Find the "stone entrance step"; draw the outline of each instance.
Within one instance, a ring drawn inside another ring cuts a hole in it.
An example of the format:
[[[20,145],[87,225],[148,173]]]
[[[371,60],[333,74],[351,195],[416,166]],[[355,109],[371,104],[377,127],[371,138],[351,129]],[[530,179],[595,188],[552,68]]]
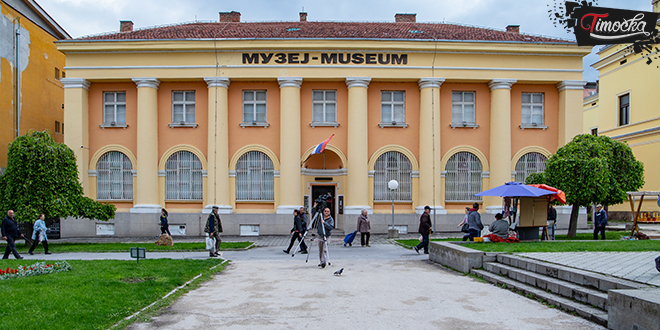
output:
[[[504,285],[507,289],[521,292],[526,295],[531,295],[548,303],[569,312],[574,312],[586,319],[603,326],[607,327],[608,320],[608,316],[607,312],[601,309],[589,306],[584,304],[545,290],[515,280],[504,276],[492,273],[486,270],[476,269],[472,269],[471,273],[480,276],[489,282],[498,285]]]

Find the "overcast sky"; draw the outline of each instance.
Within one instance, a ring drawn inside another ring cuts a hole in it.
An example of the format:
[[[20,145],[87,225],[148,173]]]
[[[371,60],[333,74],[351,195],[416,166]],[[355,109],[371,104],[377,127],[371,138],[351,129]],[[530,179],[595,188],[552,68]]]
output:
[[[198,20],[209,21],[218,19],[218,12],[237,11],[241,13],[241,21],[253,22],[258,21],[299,21],[299,11],[308,12],[308,21],[362,21],[393,22],[395,13],[417,13],[417,22],[452,22],[491,28],[502,29],[511,24],[520,25],[520,32],[575,40],[573,32],[567,33],[563,26],[555,26],[548,16],[553,6],[563,4],[564,0],[362,0],[333,0],[329,1],[295,0],[280,1],[266,0],[245,0],[241,1],[213,0],[36,0],[73,38],[86,35],[119,31],[119,20],[133,20],[135,29],[153,26],[173,24]],[[651,0],[592,0],[600,7],[652,11]],[[589,66],[597,60],[597,55],[593,53],[584,58],[585,80],[592,81],[597,80],[597,72]]]

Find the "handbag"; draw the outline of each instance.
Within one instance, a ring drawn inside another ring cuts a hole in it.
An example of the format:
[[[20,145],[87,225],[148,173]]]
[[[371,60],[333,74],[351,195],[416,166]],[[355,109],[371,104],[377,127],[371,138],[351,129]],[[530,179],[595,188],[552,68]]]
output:
[[[215,239],[211,237],[206,237],[206,250],[208,250],[210,251],[214,249],[215,244]]]
[[[39,232],[38,239],[40,242],[45,241],[46,237],[44,236],[46,236],[44,231],[43,230]]]
[[[466,223],[462,225],[461,232],[465,233],[469,233],[469,225],[470,224]]]

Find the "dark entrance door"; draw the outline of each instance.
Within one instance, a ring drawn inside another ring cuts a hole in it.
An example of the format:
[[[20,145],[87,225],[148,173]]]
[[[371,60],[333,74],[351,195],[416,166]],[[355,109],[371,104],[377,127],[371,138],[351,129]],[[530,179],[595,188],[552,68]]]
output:
[[[335,185],[312,185],[312,200],[311,202],[313,207],[315,201],[321,196],[325,194],[328,194],[333,197],[330,203],[328,203],[328,207],[329,207],[331,212],[331,216],[335,219],[335,229],[336,227],[336,221],[335,200],[336,202]]]

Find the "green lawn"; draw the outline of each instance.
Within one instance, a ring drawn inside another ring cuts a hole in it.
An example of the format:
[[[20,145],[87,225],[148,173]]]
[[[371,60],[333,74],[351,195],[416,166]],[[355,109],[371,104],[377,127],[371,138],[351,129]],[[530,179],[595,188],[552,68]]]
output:
[[[577,238],[567,238],[566,235],[556,235],[556,241],[520,242],[522,243],[468,243],[467,247],[486,252],[505,252],[509,253],[522,252],[566,252],[587,251],[591,252],[602,251],[617,251],[622,252],[645,251],[660,251],[660,240],[624,240],[621,238],[629,236],[629,232],[623,231],[607,231],[606,236],[607,240],[594,241],[592,233],[577,234]],[[419,244],[419,240],[415,239],[396,241],[406,248],[411,248]],[[448,239],[431,239],[431,241],[461,241],[461,238],[450,238]]]
[[[205,251],[205,243],[201,242],[186,242],[176,243],[172,246],[157,246],[152,243],[59,243],[49,242],[49,251],[54,253],[67,252],[129,252],[131,247],[140,247],[144,248],[149,252],[182,251]],[[225,250],[242,249],[246,248],[252,244],[252,242],[221,242],[221,250]],[[22,242],[16,245],[19,254],[27,253],[28,249]],[[43,253],[43,246],[40,244],[34,251],[38,253]],[[4,252],[6,244],[0,244],[0,251]]]
[[[68,261],[72,267],[70,271],[53,274],[0,280],[0,288],[3,298],[0,302],[0,329],[107,329],[128,316],[158,300],[172,290],[198,275],[204,274],[189,286],[151,308],[152,312],[167,305],[184,292],[209,279],[211,275],[222,270],[223,266],[212,268],[224,260],[210,258],[193,260],[151,259],[142,260],[138,266],[135,261],[102,260],[94,261]],[[34,265],[34,260],[28,261],[11,259],[0,261],[0,268]]]

